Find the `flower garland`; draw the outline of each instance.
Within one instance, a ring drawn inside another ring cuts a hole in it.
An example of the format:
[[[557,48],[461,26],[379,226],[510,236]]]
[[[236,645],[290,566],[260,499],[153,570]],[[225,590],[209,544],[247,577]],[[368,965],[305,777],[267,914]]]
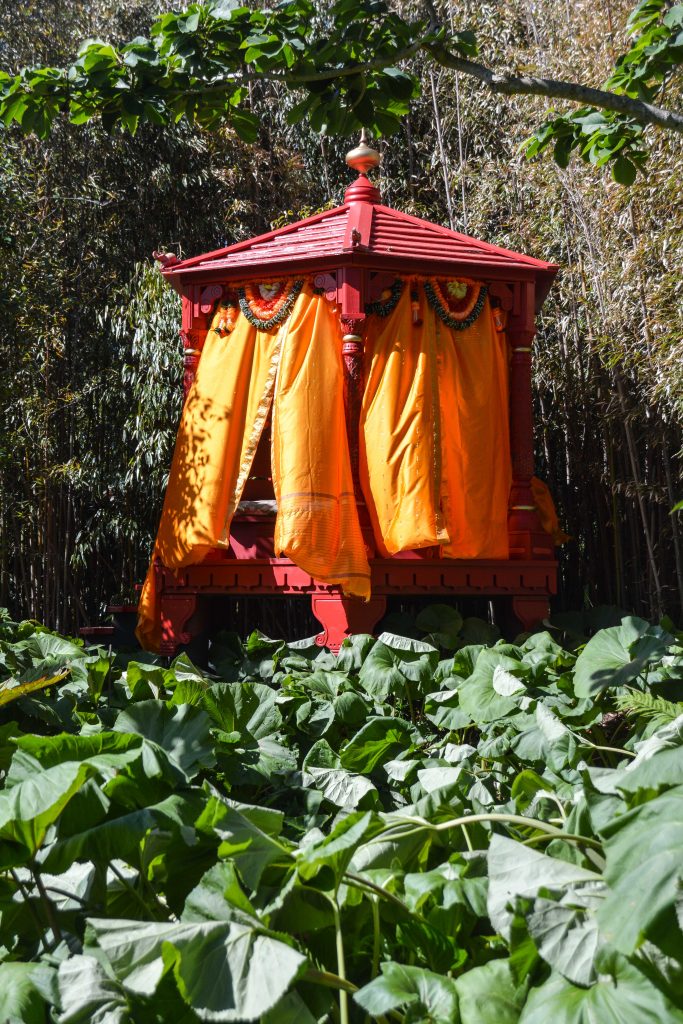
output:
[[[235,326],[239,307],[235,296],[231,294],[226,300],[220,304],[221,316],[213,330],[221,336],[231,333]]]
[[[259,285],[248,284],[238,289],[239,305],[241,311],[249,322],[259,330],[268,331],[283,323],[290,314],[294,304],[303,287],[304,279],[294,280],[290,278],[283,282],[275,294],[271,297],[265,299]],[[263,285],[266,293],[272,291],[272,286]]]
[[[366,314],[373,314],[383,317],[387,317],[396,307],[403,291],[404,283],[400,278],[396,278],[390,288],[383,291],[379,299],[366,304],[365,308]]]
[[[443,322],[449,327],[456,330],[464,330],[473,324],[481,314],[488,290],[486,286],[469,279],[450,280],[446,285],[446,296],[437,278],[429,278],[424,281],[424,289],[429,303]]]

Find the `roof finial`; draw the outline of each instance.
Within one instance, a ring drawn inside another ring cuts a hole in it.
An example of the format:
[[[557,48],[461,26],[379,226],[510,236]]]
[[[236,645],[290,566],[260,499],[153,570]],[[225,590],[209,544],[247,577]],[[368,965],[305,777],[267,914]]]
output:
[[[379,152],[368,145],[369,141],[365,127],[363,128],[361,134],[359,145],[347,153],[346,158],[347,165],[365,175],[370,169],[378,166],[380,162],[380,156]]]
[[[380,153],[368,145],[368,136],[365,128],[363,128],[358,146],[349,151],[346,156],[346,164],[359,172],[359,178],[345,191],[345,202],[380,202],[380,195],[378,189],[369,180],[367,175],[370,170],[379,166],[380,160]]]

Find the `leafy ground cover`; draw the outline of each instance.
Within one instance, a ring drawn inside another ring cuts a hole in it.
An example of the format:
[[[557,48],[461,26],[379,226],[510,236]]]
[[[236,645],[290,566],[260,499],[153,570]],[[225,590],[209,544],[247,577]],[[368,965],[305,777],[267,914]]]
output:
[[[211,671],[202,671],[181,655],[170,666],[89,649],[30,623],[0,622],[0,1020],[4,1021],[115,1024],[127,1022],[261,1021],[265,1024],[298,1024],[402,1021],[406,1024],[644,1024],[683,1021],[683,641],[671,626],[597,612],[592,623],[579,616],[554,619],[553,629],[506,644],[487,625],[434,605],[402,632],[350,638],[336,658],[306,641],[288,644],[254,634],[244,643],[227,634],[213,645]]]

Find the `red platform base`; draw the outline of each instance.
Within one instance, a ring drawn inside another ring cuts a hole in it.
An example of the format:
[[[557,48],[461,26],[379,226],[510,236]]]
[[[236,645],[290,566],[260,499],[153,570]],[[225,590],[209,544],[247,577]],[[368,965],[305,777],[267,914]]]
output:
[[[160,653],[172,656],[202,630],[205,623],[208,602],[212,596],[269,595],[310,595],[313,613],[323,627],[315,642],[336,652],[345,637],[353,633],[372,633],[385,611],[387,595],[508,597],[512,599],[512,609],[523,630],[530,630],[550,613],[549,597],[556,592],[556,562],[551,560],[537,561],[495,561],[487,560],[457,561],[411,558],[379,559],[371,561],[373,598],[368,602],[344,597],[338,588],[321,583],[285,558],[239,559],[217,557],[215,561],[208,561],[173,572],[157,562],[156,584],[161,606],[162,641]]]

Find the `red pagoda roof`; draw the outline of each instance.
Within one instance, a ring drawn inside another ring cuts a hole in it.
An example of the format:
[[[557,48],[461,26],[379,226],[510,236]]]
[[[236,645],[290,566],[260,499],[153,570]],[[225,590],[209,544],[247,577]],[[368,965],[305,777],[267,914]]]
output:
[[[357,181],[347,189],[343,205],[263,235],[179,262],[166,259],[163,273],[179,291],[188,284],[253,277],[255,272],[279,274],[329,269],[352,265],[376,270],[423,274],[459,274],[501,280],[537,280],[537,307],[543,301],[558,269],[556,265],[486,243],[381,204],[379,192],[362,173]]]

